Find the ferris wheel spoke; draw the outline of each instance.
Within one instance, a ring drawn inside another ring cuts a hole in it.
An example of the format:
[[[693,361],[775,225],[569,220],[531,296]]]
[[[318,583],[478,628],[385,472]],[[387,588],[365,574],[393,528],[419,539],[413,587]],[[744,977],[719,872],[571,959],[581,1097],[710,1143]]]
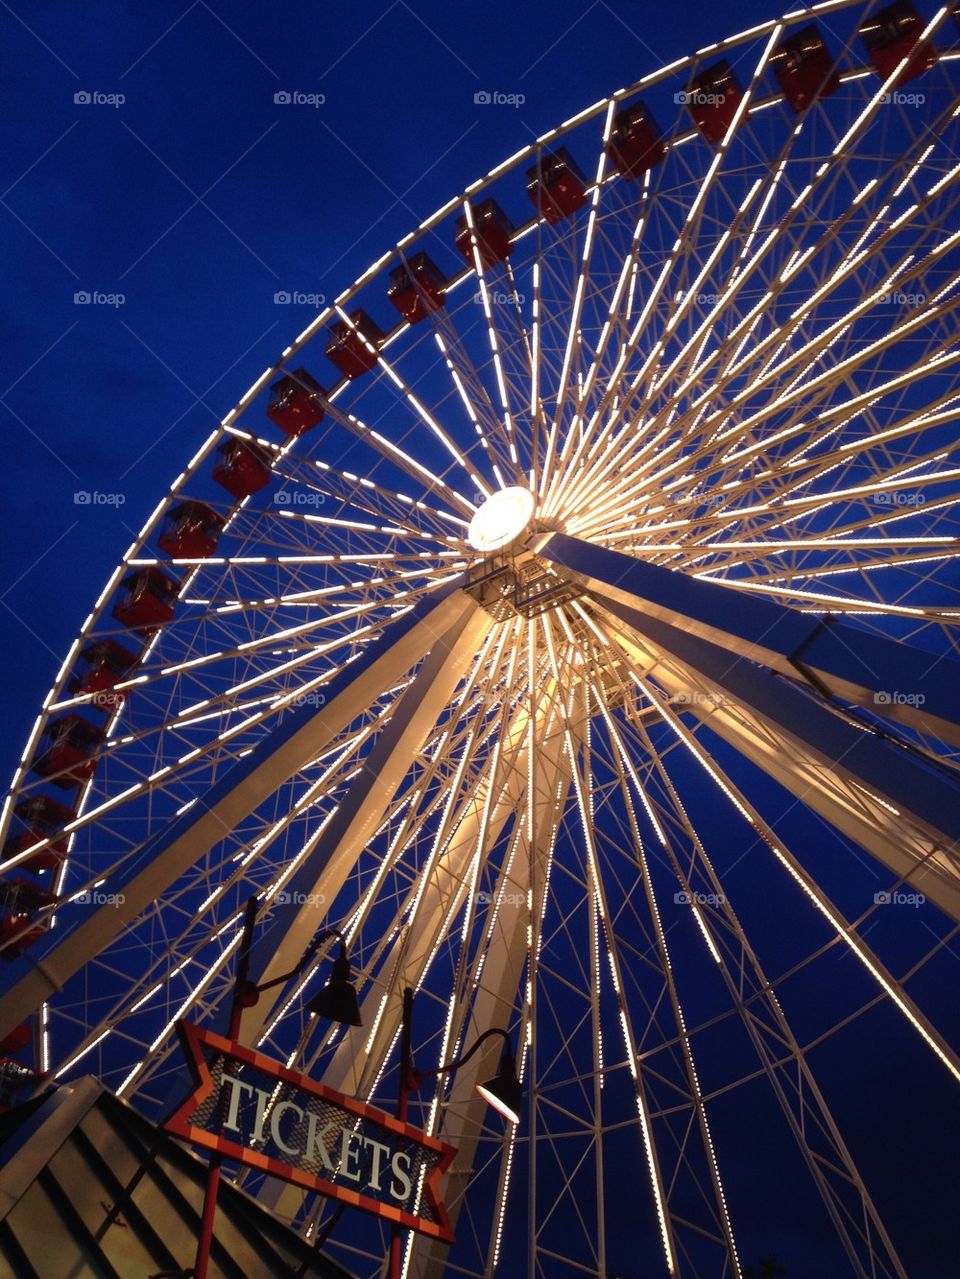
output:
[[[818,338],[803,343],[790,359],[795,365],[801,361],[810,361],[815,353],[822,353],[827,350],[831,340],[835,340],[835,335],[848,327],[852,319],[859,311],[863,311],[873,304],[874,295],[879,296],[885,289],[874,286],[866,298],[862,300],[857,308],[832,324],[825,333]],[[815,297],[818,302],[830,297],[830,291],[841,286],[848,272],[857,268],[861,255],[850,254],[847,273],[841,268]],[[776,376],[782,378],[783,374],[788,366],[784,365],[777,368],[768,368],[762,377],[758,378],[755,373],[749,378],[749,394],[753,396]],[[922,269],[920,264],[914,264],[915,254],[904,252],[899,270],[892,272],[890,279],[896,283],[897,277],[907,270],[915,275]],[[941,254],[958,238],[955,233],[939,243],[933,251],[933,257]],[[640,376],[638,375],[630,391],[624,398],[621,414],[626,412],[633,400]],[[794,315],[792,322],[798,331],[814,303],[810,302],[801,314]],[[716,383],[711,379],[710,397],[716,396],[718,389],[722,390],[724,384],[722,376]],[[699,431],[700,436],[707,440],[711,439],[710,428],[713,422],[709,420]],[[783,341],[783,329],[778,329],[760,345],[768,345],[774,335],[777,341]],[[594,467],[585,478],[594,481],[605,473]],[[619,424],[619,418],[608,425],[606,434],[613,435],[615,427]],[[735,288],[741,288],[746,281],[746,275],[741,275],[736,279]],[[702,367],[697,370],[696,377],[701,383],[707,367]],[[743,374],[744,369],[734,368],[730,370],[730,378]],[[668,404],[661,406],[661,413],[671,411],[675,405]],[[886,237],[893,237],[897,227],[886,230]],[[722,348],[718,348],[710,362],[715,362]],[[679,442],[674,444],[673,451],[677,452],[680,447]],[[904,288],[909,281],[910,276],[904,276]],[[773,243],[773,233],[766,243]],[[724,412],[728,413],[731,406],[725,406]],[[955,175],[951,174],[948,181],[953,181]],[[696,401],[690,411],[696,411]],[[740,392],[741,399],[748,392]],[[692,386],[694,380],[692,376],[689,380]],[[700,402],[706,402],[705,395]],[[649,444],[646,451],[651,451]]]
[[[636,285],[638,261],[650,213],[649,202],[651,190],[649,170],[644,174],[640,199],[641,211],[635,223],[629,248],[624,258],[593,356],[585,377],[577,408],[570,425],[569,437],[577,436],[577,445],[565,460],[567,473],[572,474],[591,438],[590,431],[581,427],[586,404],[591,404],[597,382],[606,375],[608,385],[612,382],[614,370],[613,358],[608,349],[616,342],[625,343]],[[542,493],[546,509],[559,502],[565,482],[561,474],[557,479],[555,495]],[[602,404],[591,420],[591,425],[604,410]],[[597,225],[594,235],[603,238],[602,227]],[[609,117],[604,134],[609,128]],[[544,475],[550,470],[545,466]]]
[[[359,477],[319,459],[298,458],[288,450],[283,455],[283,463],[274,465],[274,472],[283,480],[295,483],[324,496],[330,495],[342,503],[341,510],[356,510],[394,527],[400,526],[414,537],[445,541],[451,534],[450,514],[428,504],[391,490],[366,477]],[[275,514],[284,514],[278,494],[274,496]]]
[[[764,460],[771,445],[791,439],[800,439],[796,454],[776,457],[777,466],[781,466],[807,454],[839,431],[847,419],[926,372],[940,371],[960,357],[946,353],[920,361],[886,382],[855,394],[838,406],[827,409],[814,417],[815,426],[809,419],[813,393],[817,390],[821,399],[827,395],[842,369],[834,368],[826,370],[727,430],[726,435],[740,434],[747,439],[695,473],[698,486],[711,479],[721,484],[728,475],[736,476],[745,462],[758,457]],[[638,467],[640,477],[630,480],[633,491],[670,489],[669,478],[682,468],[687,469],[702,457],[716,457],[715,451],[724,438],[724,433],[716,434],[715,428],[720,418],[730,415],[733,405],[724,405],[723,409],[707,419],[701,435],[711,442],[681,455],[679,441],[671,449],[652,452],[648,462]],[[855,352],[847,361],[847,372],[852,371],[928,322],[930,317],[925,311],[906,321],[890,335]],[[787,408],[792,401],[797,403],[797,411],[793,424],[782,428],[772,436],[751,438],[767,419]],[[960,304],[959,297],[941,307],[938,314],[953,313]],[[913,431],[926,424],[921,413],[913,415]],[[607,472],[601,471],[593,478],[598,483],[604,479],[612,463],[607,463]],[[892,430],[897,434],[906,434],[908,428],[902,424]],[[955,393],[944,397],[944,403],[955,397]]]
[[[723,137],[718,144],[714,158],[693,200],[673,246],[616,366],[588,428],[588,435],[620,387],[629,360],[638,349],[656,305],[662,300],[667,279],[682,278],[684,267],[699,242],[707,199],[717,181],[736,131],[747,110],[760,78],[778,41],[782,28],[775,23],[748,86]],[[670,329],[682,313],[676,312],[669,320],[664,334],[653,343],[640,369],[633,377],[618,410],[592,441],[592,453],[610,440],[625,411],[655,372]],[[605,471],[594,466],[587,468],[568,492],[568,501],[581,496],[587,485],[592,486]],[[731,236],[731,229],[727,228],[700,273],[703,279]],[[734,226],[738,226],[744,215],[743,206],[736,215]]]
[[[487,381],[497,378],[485,379],[471,357],[467,342],[474,329],[485,328],[486,318],[477,310],[475,319],[457,327],[444,310],[433,314],[434,338],[445,364],[464,412],[472,425],[477,441],[497,483],[504,486],[503,473],[514,474],[514,467],[498,410],[493,403]],[[474,303],[482,299],[479,291],[474,297]]]
[[[412,408],[422,424],[440,444],[458,468],[463,471],[472,484],[474,490],[487,491],[485,483],[476,473],[459,447],[400,375],[392,363],[372,348],[349,316],[342,308],[337,308],[341,320],[370,351],[377,356],[378,366],[392,384],[398,394]],[[449,487],[443,480],[434,478],[436,483],[441,484],[460,510],[470,516],[475,509],[475,504]],[[377,433],[373,432],[374,439],[383,439]]]
[[[839,910],[765,821],[741,790],[736,786],[718,763],[708,760],[692,733],[684,726],[679,716],[655,694],[648,682],[639,679],[639,686],[650,703],[703,769],[752,827],[773,855],[881,988],[897,1009],[958,1082],[960,1082],[960,1058],[859,934],[861,921],[851,925]],[[864,911],[864,917],[869,917],[871,911]]]
[[[689,900],[714,900],[717,909],[697,912],[709,951],[720,971],[734,1006],[741,1012],[743,1022],[769,1082],[820,1193],[824,1206],[857,1273],[895,1275],[904,1279],[906,1274],[815,1080],[802,1050],[730,904],[728,893],[718,877],[645,728],[638,729],[673,814],[672,834],[683,843],[683,862],[672,853],[670,842],[665,848]],[[748,991],[762,995],[763,1013],[756,1001],[747,1013],[743,980],[748,977]],[[700,881],[705,885],[705,892],[697,892]]]
[[[522,482],[522,475],[516,441],[513,413],[504,372],[500,340],[494,320],[494,305],[491,301],[487,272],[482,258],[471,201],[464,200],[462,208],[466,226],[469,230],[472,261],[479,290],[498,393],[500,407],[496,433],[501,434],[500,425],[502,420],[502,441],[506,448],[516,480]]]
[[[597,211],[604,188],[605,174],[608,161],[606,146],[602,145],[600,150],[594,182],[591,192],[577,279],[570,311],[562,364],[554,405],[551,411],[559,422],[563,420],[566,400],[571,390],[574,354],[580,334],[586,292],[591,284],[590,274],[593,250],[597,239]],[[614,104],[611,100],[607,107],[603,128],[603,144],[608,141],[613,120]],[[567,432],[564,444],[559,456],[559,465],[563,466],[576,435],[575,429]],[[575,415],[579,409],[579,395]]]
[[[447,483],[442,477],[415,459],[412,455],[353,413],[340,407],[332,401],[327,401],[328,415],[346,431],[362,441],[387,461],[400,467],[416,484],[424,486],[427,496],[443,501],[460,514],[447,516],[456,524],[465,527],[475,508],[470,501]]]
[[[713,1214],[712,1228],[718,1232],[717,1242],[725,1249],[731,1273],[737,1276],[741,1274],[737,1251],[696,1068],[691,1039],[687,1032],[679,995],[676,986],[665,931],[663,927],[640,833],[640,826],[630,790],[630,780],[639,788],[639,781],[629,762],[629,756],[610,714],[604,709],[602,713],[608,735],[616,748],[614,761],[618,775],[620,791],[630,825],[630,832],[641,874],[644,891],[659,954],[659,961],[673,1014],[683,1058],[683,1064],[690,1104],[695,1113],[706,1166],[704,1179],[710,1183]],[[706,1204],[708,1197],[701,1189],[701,1196]]]
[[[919,468],[943,461],[948,455],[941,445],[905,460],[878,462],[870,481],[804,494],[803,490],[816,483],[834,467],[830,463],[806,466],[794,464],[794,476],[761,500],[756,500],[756,478],[724,487],[724,499],[712,501],[708,514],[658,524],[648,529],[648,536],[656,532],[681,529],[691,537],[715,535],[732,520],[754,531],[764,529],[775,530],[841,504],[861,504],[872,498],[874,505],[868,517],[834,525],[830,530],[834,535],[874,528],[903,517],[920,499],[904,499],[900,491],[955,480],[960,474],[956,468],[918,473]],[[702,504],[702,499],[690,496],[685,502],[691,509]],[[733,505],[743,498],[755,501],[753,506]]]
[[[779,326],[753,344],[743,359],[738,359],[743,343],[726,355],[722,347],[713,352],[706,363],[690,369],[681,387],[685,391],[706,375],[711,365],[717,365],[710,375],[712,385],[722,389],[733,377],[747,375],[751,385],[761,385],[770,375],[778,352],[787,350],[805,323],[867,262],[879,262],[891,282],[906,272],[906,279],[922,276],[915,244],[911,252],[902,250],[896,267],[882,258],[888,244],[892,244],[899,226],[890,227],[884,219],[890,204],[881,204],[880,179],[892,185],[900,175],[873,179],[838,217],[827,219],[826,229],[817,236],[822,217],[820,210],[809,207],[806,221],[799,224],[792,207],[785,222],[770,232],[755,258],[746,257],[785,164],[778,164],[775,184],[771,184],[740,259],[734,267],[726,289],[712,314],[703,322],[688,346],[707,332],[709,324],[725,322],[725,309],[735,302],[739,292],[779,245],[779,236],[791,237],[797,246],[783,269],[775,265],[764,282],[770,298],[783,283],[793,279],[802,268],[809,272],[818,264],[818,255],[843,243],[839,237],[859,212],[861,204],[872,191],[874,206],[880,206],[853,245],[841,248],[842,256],[828,279]],[[906,180],[930,154],[932,148],[925,137],[914,144],[919,157]],[[842,157],[831,157],[830,186],[823,196],[827,198],[842,172]],[[929,193],[908,211],[913,215],[923,214],[933,202]],[[848,315],[829,325],[828,332],[837,336],[849,325]],[[950,113],[945,113],[929,132],[935,138],[949,124]],[[933,193],[939,197],[954,179],[950,174],[942,185],[937,183]],[[879,228],[880,234],[872,245],[868,258],[863,246]],[[673,367],[664,372],[658,390],[664,389]],[[803,343],[790,362],[797,363],[807,344]],[[810,239],[809,227],[817,238]],[[949,226],[949,216],[941,218]],[[736,323],[743,323],[738,313]]]

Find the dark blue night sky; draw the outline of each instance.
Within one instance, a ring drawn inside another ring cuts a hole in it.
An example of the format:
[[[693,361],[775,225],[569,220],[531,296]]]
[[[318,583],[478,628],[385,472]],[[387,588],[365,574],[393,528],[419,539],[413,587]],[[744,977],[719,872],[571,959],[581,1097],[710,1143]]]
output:
[[[780,0],[743,0],[738,5],[489,0],[473,5],[424,0],[321,5],[303,0],[269,5],[243,0],[143,5],[116,2],[8,4],[0,0],[5,56],[2,131],[3,322],[0,393],[5,458],[0,577],[6,679],[1,682],[3,788],[61,660],[119,558],[206,435],[313,315],[317,307],[285,300],[295,295],[332,297],[439,205],[542,132],[659,65],[772,16]],[[955,1121],[956,1099],[947,1076],[912,1039],[885,1039],[893,1019],[883,1013],[860,1022],[866,1072],[859,1080],[847,1071],[850,1040],[828,1044],[822,1057],[836,1111],[850,1110],[854,1144],[865,1166],[877,1168],[877,1197],[916,1279],[945,1279],[960,1274],[955,1216],[956,1168],[936,1163],[922,1183],[899,1184],[898,1168],[918,1166],[921,1145]],[[749,1223],[750,1263],[763,1251],[803,1257],[805,1241],[777,1239],[775,1186]],[[956,1031],[956,1000],[944,998],[954,963],[942,955],[917,992],[948,1006],[944,1031]],[[753,926],[775,946],[776,930],[757,901]],[[810,854],[829,877],[832,836]],[[518,105],[475,102],[480,90],[524,100]],[[788,1279],[834,1279],[793,1265]]]

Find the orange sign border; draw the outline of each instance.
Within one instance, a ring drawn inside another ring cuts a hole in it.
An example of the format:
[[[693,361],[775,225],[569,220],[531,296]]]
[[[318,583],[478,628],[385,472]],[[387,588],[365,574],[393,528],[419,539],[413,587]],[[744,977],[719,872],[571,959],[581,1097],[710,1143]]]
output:
[[[194,1090],[161,1126],[172,1135],[248,1166],[441,1241],[452,1244],[456,1240],[440,1195],[439,1183],[457,1153],[453,1147],[396,1118],[357,1099],[350,1098],[262,1054],[182,1019],[175,1025],[194,1083]],[[423,1192],[438,1220],[433,1222],[263,1154],[237,1142],[188,1123],[188,1117],[214,1090],[214,1082],[202,1047],[252,1066],[270,1077],[286,1083],[438,1154],[440,1158],[423,1185]]]

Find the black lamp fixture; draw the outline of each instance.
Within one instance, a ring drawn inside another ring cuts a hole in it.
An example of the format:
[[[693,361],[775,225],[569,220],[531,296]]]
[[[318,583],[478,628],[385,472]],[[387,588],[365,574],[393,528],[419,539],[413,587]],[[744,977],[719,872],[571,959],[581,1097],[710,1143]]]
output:
[[[362,1024],[356,989],[352,981],[351,967],[344,936],[338,929],[320,929],[312,939],[295,967],[287,973],[260,984],[249,981],[245,974],[249,961],[249,936],[255,916],[257,899],[253,897],[248,905],[249,923],[241,953],[241,963],[235,993],[235,1003],[239,1009],[254,1006],[258,1001],[260,993],[300,975],[324,941],[334,937],[340,940],[340,954],[334,961],[329,981],[306,1005],[307,1011],[335,1022],[358,1027]]]
[[[356,989],[352,979],[351,966],[344,941],[340,933],[332,933],[340,938],[340,954],[334,961],[330,977],[326,984],[307,1004],[307,1011],[311,1013],[345,1025],[360,1027],[362,1022]]]
[[[517,1075],[516,1061],[508,1039],[502,1053],[497,1075],[485,1083],[476,1085],[476,1091],[486,1100],[488,1104],[513,1123],[519,1125],[520,1119],[519,1113],[523,1095],[522,1085]]]
[[[520,1122],[520,1110],[523,1094],[522,1085],[517,1075],[515,1058],[507,1031],[501,1028],[491,1028],[480,1035],[472,1047],[460,1057],[432,1070],[422,1071],[411,1065],[408,1070],[409,1086],[416,1090],[425,1079],[453,1072],[470,1060],[489,1037],[498,1036],[505,1040],[497,1075],[484,1083],[479,1083],[475,1086],[476,1092],[493,1108],[516,1125]]]

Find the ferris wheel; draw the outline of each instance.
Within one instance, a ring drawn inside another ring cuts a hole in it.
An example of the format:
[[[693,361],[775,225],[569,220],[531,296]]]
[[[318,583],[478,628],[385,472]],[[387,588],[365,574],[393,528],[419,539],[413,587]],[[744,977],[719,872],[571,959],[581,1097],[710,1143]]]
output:
[[[403,989],[417,991],[417,1063],[437,1067],[494,1025],[510,1031],[526,1099],[517,1126],[489,1116],[474,1086],[496,1067],[496,1045],[420,1094],[422,1126],[458,1149],[446,1186],[456,1246],[409,1237],[404,1274],[741,1276],[737,1217],[782,1158],[834,1241],[837,1275],[906,1276],[896,1239],[817,1079],[817,1046],[840,1036],[853,1072],[862,1009],[880,1003],[960,1083],[960,1058],[910,987],[941,944],[895,973],[879,941],[890,920],[906,930],[917,913],[886,908],[913,898],[960,922],[959,617],[960,8],[832,1],[771,21],[655,71],[537,139],[444,205],[317,315],[187,462],[98,597],[37,716],[3,810],[2,1054],[60,1084],[90,1073],[149,1115],[161,1115],[180,1076],[176,1021],[215,1022],[231,996],[247,898],[261,897],[254,961],[264,982],[291,970],[321,926],[346,938],[361,1001],[362,1028],[332,1029],[309,1011],[329,949],[245,1014],[243,1041],[345,1092],[388,1108],[396,1092]],[[380,1275],[390,1235],[342,1220],[323,1243],[359,1276]],[[311,1238],[327,1228],[323,1201],[250,1185]],[[751,1126],[772,1134],[761,1163],[747,1157]],[[816,966],[842,951],[841,982]],[[635,1222],[628,1254],[616,1220]]]

